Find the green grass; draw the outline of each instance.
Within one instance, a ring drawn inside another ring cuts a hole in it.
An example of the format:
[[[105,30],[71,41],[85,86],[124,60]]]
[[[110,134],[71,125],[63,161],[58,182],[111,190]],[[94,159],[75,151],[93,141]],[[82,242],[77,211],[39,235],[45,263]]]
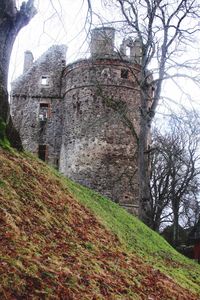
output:
[[[200,266],[196,263],[177,252],[174,248],[170,246],[164,238],[150,229],[135,217],[128,213],[118,205],[94,192],[89,189],[75,183],[68,179],[62,178],[65,185],[70,191],[74,197],[93,212],[100,221],[119,238],[123,246],[129,251],[137,254],[145,260],[145,261],[166,274],[171,277],[182,286],[200,294]]]
[[[5,182],[4,181],[0,179],[0,188],[5,186]]]
[[[157,295],[167,286],[163,299],[175,299],[168,297],[168,292],[172,295],[173,289],[179,294],[182,289],[184,296],[189,294],[178,286],[180,285],[200,295],[200,266],[175,251],[165,240],[119,206],[111,201],[89,189],[77,184],[66,178],[50,167],[30,154],[5,151],[0,148],[0,159],[1,169],[0,180],[1,216],[6,226],[2,226],[2,233],[5,237],[5,245],[2,244],[2,258],[6,264],[0,265],[4,272],[3,282],[8,296],[11,282],[18,294],[22,295],[27,283],[34,294],[40,285],[40,296],[43,294],[47,295],[55,293],[57,284],[62,283],[63,292],[64,296],[67,288],[76,295],[82,295],[83,291],[90,294],[100,295],[106,290],[115,297],[107,299],[142,299],[151,292],[151,284],[155,288],[154,278],[157,273],[158,283],[155,287],[159,289]],[[169,276],[179,285],[175,284],[168,278],[163,276],[162,272]],[[99,278],[105,280],[106,285],[102,287]],[[90,282],[90,290],[83,284]],[[12,251],[7,254],[8,245]],[[81,275],[85,281],[79,282]],[[124,296],[123,289],[128,293]],[[154,272],[158,268],[161,272]],[[106,299],[102,295],[99,299]],[[150,279],[150,283],[144,281]],[[197,295],[196,299],[200,299]]]

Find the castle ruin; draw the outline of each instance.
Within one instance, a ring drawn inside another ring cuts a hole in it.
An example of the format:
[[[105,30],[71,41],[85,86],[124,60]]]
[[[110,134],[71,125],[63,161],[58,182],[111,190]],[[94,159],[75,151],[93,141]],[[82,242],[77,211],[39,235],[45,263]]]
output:
[[[118,105],[122,104],[126,112],[126,116],[133,123],[135,128],[139,129],[140,92],[137,79],[140,71],[141,48],[138,40],[133,41],[129,38],[124,40],[119,52],[115,51],[114,39],[116,31],[111,27],[95,28],[92,32],[90,50],[92,55],[87,59],[82,59],[70,64],[66,65],[66,47],[62,45],[52,47],[38,59],[34,63],[33,54],[29,51],[25,52],[24,67],[24,74],[12,83],[11,102],[11,107],[14,124],[19,131],[25,149],[37,155],[43,160],[56,167],[65,175],[77,182],[93,189],[117,202],[132,213],[137,213],[138,207],[138,198],[137,145],[130,129],[124,123],[119,111],[112,108],[113,104]]]

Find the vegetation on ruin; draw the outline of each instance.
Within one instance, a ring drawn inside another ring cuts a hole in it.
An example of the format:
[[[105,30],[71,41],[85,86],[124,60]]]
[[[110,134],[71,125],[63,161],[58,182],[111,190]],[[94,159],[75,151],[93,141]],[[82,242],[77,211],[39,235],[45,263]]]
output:
[[[180,255],[163,239],[117,205],[88,189],[76,184],[62,176],[42,162],[31,156],[0,149],[0,222],[1,226],[0,243],[0,270],[1,278],[0,299],[17,299],[21,298],[38,299],[60,299],[64,298],[71,299],[80,299],[147,299],[147,295],[152,298],[163,299],[199,299],[200,291],[200,266],[192,261]]]

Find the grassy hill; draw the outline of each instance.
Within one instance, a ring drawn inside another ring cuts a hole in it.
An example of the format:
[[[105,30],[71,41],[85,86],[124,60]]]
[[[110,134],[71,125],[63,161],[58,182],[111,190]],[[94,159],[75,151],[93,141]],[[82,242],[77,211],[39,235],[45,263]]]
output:
[[[162,238],[115,204],[90,190],[74,183],[58,174],[57,172],[31,156],[0,149],[0,299],[65,299],[70,300],[89,299],[94,300],[107,299],[112,300],[145,299],[186,299],[200,299],[200,266],[179,254]]]

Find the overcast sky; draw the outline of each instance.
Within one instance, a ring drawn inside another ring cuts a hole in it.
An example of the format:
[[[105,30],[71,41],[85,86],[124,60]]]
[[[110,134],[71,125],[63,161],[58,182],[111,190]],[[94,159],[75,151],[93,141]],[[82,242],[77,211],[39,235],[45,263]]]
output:
[[[89,53],[88,43],[90,38],[87,34],[88,24],[85,24],[87,12],[87,0],[35,0],[35,5],[38,11],[37,15],[35,16],[27,26],[22,29],[17,38],[13,50],[11,60],[9,76],[9,82],[12,81],[22,73],[23,67],[24,51],[28,50],[32,51],[35,59],[36,59],[51,46],[55,44],[64,44],[68,47],[66,60],[68,64],[79,58],[87,57]],[[104,10],[101,5],[101,0],[92,0],[91,2],[95,11],[101,13],[103,19],[93,16],[93,26],[97,25],[101,25],[102,22],[110,20],[114,21],[119,19],[114,10]],[[177,89],[176,85],[172,83],[169,85],[165,85],[164,92],[168,97],[172,97],[176,101],[181,98],[181,93]],[[188,91],[198,102],[199,91],[185,80],[183,80],[181,84],[188,87]],[[16,0],[18,7],[20,6],[23,1]],[[191,53],[186,54],[191,56]]]
[[[11,60],[9,81],[11,81],[22,73],[23,65],[23,59],[24,51],[28,50],[32,51],[35,58],[37,58],[50,47],[55,44],[65,44],[68,46],[67,57],[67,61],[70,62],[80,57],[84,57],[88,51],[87,44],[84,43],[86,36],[86,30],[84,30],[87,10],[86,1],[80,0],[38,0],[34,2],[38,12],[28,25],[22,29],[17,38],[13,50]],[[19,7],[22,1],[17,1]]]
[[[88,34],[89,23],[86,21],[87,17],[87,11],[88,7],[87,0],[35,0],[35,6],[38,11],[37,15],[33,18],[29,24],[21,30],[16,40],[13,51],[10,68],[10,79],[11,81],[21,73],[23,68],[23,59],[24,51],[28,50],[32,51],[35,58],[37,58],[50,47],[55,44],[64,44],[68,46],[67,55],[67,64],[79,58],[84,57],[89,55],[89,50],[88,46],[90,37]],[[102,5],[102,0],[92,0],[91,3],[96,13],[93,17],[92,22],[92,27],[101,26],[104,22],[119,20],[119,16],[113,10],[105,9]],[[17,6],[20,7],[22,0],[17,0]]]

